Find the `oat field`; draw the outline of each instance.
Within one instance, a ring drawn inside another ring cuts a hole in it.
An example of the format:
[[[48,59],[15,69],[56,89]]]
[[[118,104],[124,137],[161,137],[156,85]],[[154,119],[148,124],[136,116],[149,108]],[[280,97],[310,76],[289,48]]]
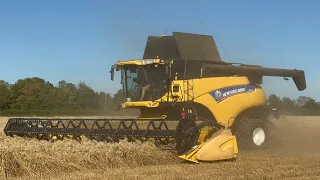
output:
[[[100,143],[85,141],[80,143],[69,140],[65,141],[60,141],[53,143],[28,139],[6,137],[2,131],[8,118],[2,117],[0,120],[1,124],[0,145],[0,178],[5,179],[121,179],[150,179],[154,180],[167,179],[262,179],[320,179],[320,117],[287,117],[287,119],[274,120],[277,128],[271,131],[272,136],[270,140],[271,143],[269,149],[257,151],[240,151],[236,161],[227,161],[210,163],[192,164],[179,160],[171,151],[161,151],[151,144],[136,144],[124,142],[112,144]]]

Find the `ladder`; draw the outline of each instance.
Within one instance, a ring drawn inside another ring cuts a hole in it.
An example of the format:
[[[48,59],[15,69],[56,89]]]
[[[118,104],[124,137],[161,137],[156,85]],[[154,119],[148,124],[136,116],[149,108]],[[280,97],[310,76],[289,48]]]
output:
[[[186,101],[193,101],[194,99],[194,84],[193,79],[189,79],[187,80],[183,80],[183,100]]]

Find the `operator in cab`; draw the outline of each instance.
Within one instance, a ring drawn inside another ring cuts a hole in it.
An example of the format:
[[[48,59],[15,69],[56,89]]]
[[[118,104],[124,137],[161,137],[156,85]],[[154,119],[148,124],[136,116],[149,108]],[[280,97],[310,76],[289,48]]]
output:
[[[133,80],[136,84],[137,87],[138,85],[141,89],[141,94],[140,101],[143,101],[145,97],[146,92],[150,89],[150,88],[153,83],[153,82],[149,76],[148,78],[148,75],[145,69],[144,68],[140,68],[138,69],[137,78],[133,78]]]

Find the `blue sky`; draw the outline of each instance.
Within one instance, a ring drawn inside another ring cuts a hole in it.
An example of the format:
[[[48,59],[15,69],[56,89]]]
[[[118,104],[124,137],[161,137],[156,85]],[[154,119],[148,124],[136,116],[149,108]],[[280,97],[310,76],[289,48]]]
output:
[[[170,1],[166,0],[158,1],[105,1],[99,0],[85,1],[81,0],[73,1],[36,1],[32,0],[24,1],[11,0],[13,1],[2,1],[0,8],[0,55],[1,65],[0,78],[13,83],[20,78],[37,76],[55,84],[60,80],[76,83],[84,81],[97,91],[107,91],[113,93],[120,87],[119,79],[115,82],[111,82],[109,72],[110,65],[118,60],[141,58],[148,35],[170,34],[175,31],[205,34],[213,35],[223,61],[256,64],[271,67],[300,69],[305,70],[308,88],[304,91],[299,92],[292,81],[284,81],[278,77],[265,78],[264,85],[267,94],[276,93],[280,96],[296,97],[302,95],[307,95],[320,101],[320,96],[318,92],[320,73],[318,69],[320,56],[320,25],[319,21],[320,15],[319,7],[320,1],[210,1]]]

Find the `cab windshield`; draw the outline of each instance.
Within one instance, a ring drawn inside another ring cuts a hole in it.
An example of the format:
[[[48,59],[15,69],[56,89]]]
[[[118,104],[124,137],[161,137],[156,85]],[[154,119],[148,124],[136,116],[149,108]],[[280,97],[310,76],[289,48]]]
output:
[[[166,73],[166,67],[163,65],[147,65],[143,66],[132,65],[121,68],[121,75],[122,87],[128,102],[129,101],[150,101],[158,99],[162,97],[168,91],[167,87],[168,79]]]

